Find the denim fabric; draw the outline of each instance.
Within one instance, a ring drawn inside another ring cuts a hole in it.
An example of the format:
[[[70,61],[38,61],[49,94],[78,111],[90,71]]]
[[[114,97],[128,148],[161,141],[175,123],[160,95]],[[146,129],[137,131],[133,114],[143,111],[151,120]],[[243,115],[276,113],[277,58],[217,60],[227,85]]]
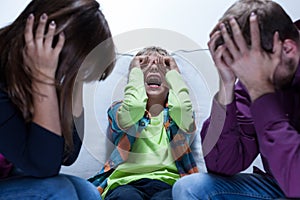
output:
[[[174,200],[200,200],[198,199],[205,200],[260,200],[264,199],[268,200],[281,199],[286,199],[283,193],[279,187],[273,179],[259,174],[239,174],[232,176],[228,177],[205,173],[199,173],[186,176],[180,179],[174,184],[172,193]]]
[[[108,192],[105,198],[105,200],[172,200],[172,186],[158,180],[153,180],[145,178],[146,179],[141,179],[137,181],[135,181],[126,185],[119,186],[112,190]]]
[[[2,180],[0,180],[0,200],[14,200],[18,199],[27,200],[75,200],[79,199],[86,200],[101,200],[100,194],[95,187],[89,182],[81,178],[73,176],[60,174],[60,175],[52,177],[46,178],[37,178],[22,176],[16,176]]]

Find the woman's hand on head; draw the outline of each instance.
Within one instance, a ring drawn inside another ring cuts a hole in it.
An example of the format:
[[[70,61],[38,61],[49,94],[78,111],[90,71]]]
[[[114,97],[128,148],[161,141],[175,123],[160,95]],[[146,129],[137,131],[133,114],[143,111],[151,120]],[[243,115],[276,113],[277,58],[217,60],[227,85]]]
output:
[[[46,26],[48,17],[45,13],[40,17],[37,29],[35,34],[33,30],[34,24],[34,15],[31,13],[27,20],[25,29],[24,33],[25,43],[25,47],[23,52],[24,64],[28,66],[35,77],[44,81],[46,77],[51,80],[52,84],[55,78],[55,73],[58,65],[59,55],[63,47],[65,40],[64,34],[62,33],[59,34],[59,38],[57,44],[53,47],[52,45],[54,36],[55,36],[56,25],[54,21],[50,22],[47,33],[45,33]]]

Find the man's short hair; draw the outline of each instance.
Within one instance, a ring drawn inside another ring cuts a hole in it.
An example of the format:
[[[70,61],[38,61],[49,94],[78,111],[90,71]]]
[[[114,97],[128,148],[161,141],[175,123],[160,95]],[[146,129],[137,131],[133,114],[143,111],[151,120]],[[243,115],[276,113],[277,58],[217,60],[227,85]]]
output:
[[[268,52],[272,52],[273,46],[273,37],[275,32],[278,31],[280,40],[283,41],[286,39],[290,39],[296,41],[294,42],[299,43],[299,34],[297,29],[293,22],[289,16],[280,5],[275,2],[271,0],[240,0],[236,2],[227,10],[219,21],[224,23],[230,35],[233,36],[228,22],[233,16],[237,20],[247,44],[250,46],[251,44],[251,40],[249,18],[252,12],[253,12],[257,15],[260,29],[261,45],[264,50]],[[218,45],[223,44],[222,37],[216,43],[215,49]]]

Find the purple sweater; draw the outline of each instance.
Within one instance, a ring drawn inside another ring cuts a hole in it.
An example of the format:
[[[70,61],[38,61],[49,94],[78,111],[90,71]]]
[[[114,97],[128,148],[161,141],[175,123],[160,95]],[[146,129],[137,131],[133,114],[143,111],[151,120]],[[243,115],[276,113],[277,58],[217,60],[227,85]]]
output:
[[[267,175],[273,176],[287,197],[300,197],[300,67],[298,67],[292,86],[287,89],[264,95],[252,103],[249,96],[241,83],[237,84],[235,90],[235,100],[224,108],[214,100],[210,117],[204,124],[201,133],[203,146],[203,150],[208,171],[228,175],[232,175],[248,168],[259,153],[261,154],[263,165]]]

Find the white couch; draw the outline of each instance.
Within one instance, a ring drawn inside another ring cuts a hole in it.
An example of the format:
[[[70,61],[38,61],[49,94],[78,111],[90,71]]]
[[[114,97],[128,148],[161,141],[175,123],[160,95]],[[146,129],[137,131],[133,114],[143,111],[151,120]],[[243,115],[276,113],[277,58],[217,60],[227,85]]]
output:
[[[103,82],[99,82],[92,84],[88,84],[84,86],[85,123],[85,135],[83,143],[83,147],[77,160],[72,166],[66,167],[62,167],[61,172],[76,175],[85,178],[91,177],[101,169],[113,146],[106,137],[107,124],[108,124],[106,111],[113,101],[120,100],[123,98],[123,90],[127,81],[128,69],[133,54],[125,54],[119,56],[113,73]],[[218,85],[218,76],[214,66],[210,58],[207,50],[200,49],[193,51],[176,51],[173,55],[178,65],[182,75],[189,88],[196,116],[197,129],[195,138],[192,144],[193,151],[198,166],[201,172],[206,172],[204,161],[201,149],[201,141],[199,133],[203,122],[208,116],[210,112],[212,97],[216,93]],[[260,167],[262,169],[259,157],[253,164]],[[252,171],[252,165],[246,171]]]

